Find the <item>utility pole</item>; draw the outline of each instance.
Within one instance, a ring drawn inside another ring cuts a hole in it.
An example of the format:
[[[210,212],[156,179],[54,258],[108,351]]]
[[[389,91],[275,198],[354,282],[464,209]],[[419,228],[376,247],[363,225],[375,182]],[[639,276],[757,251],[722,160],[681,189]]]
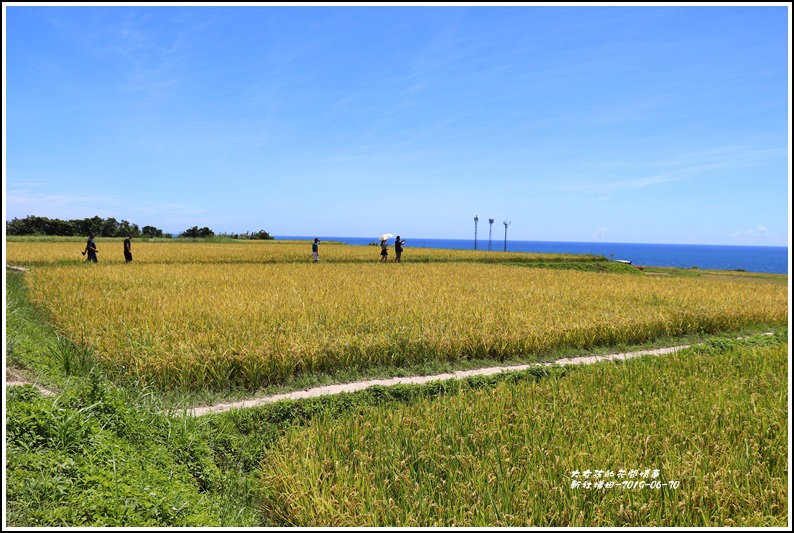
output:
[[[503,223],[505,227],[505,233],[504,250],[506,253],[507,249],[507,227],[512,223],[509,221],[505,220]]]
[[[492,226],[494,222],[494,218],[489,218],[489,243],[488,250],[491,251],[492,249]]]
[[[477,226],[478,220],[479,220],[477,215],[476,214],[474,218],[475,228],[474,248],[475,251],[477,248]]]

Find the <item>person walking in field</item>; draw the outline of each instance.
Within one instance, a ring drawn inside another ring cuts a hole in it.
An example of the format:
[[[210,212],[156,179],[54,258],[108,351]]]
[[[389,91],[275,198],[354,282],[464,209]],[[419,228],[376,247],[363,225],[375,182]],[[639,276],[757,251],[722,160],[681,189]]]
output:
[[[385,239],[383,239],[380,244],[381,246],[381,251],[380,253],[381,257],[380,262],[386,262],[388,259],[388,241]]]
[[[403,245],[405,244],[405,240],[401,240],[399,234],[396,238],[394,246],[396,256],[394,261],[397,262],[401,262],[401,256],[403,249]]]
[[[319,239],[315,238],[313,244],[312,242],[312,247],[313,263],[317,263],[319,260]]]
[[[94,241],[95,234],[91,232],[87,241],[86,246],[81,255],[87,255],[86,262],[91,262],[98,263],[97,256],[98,251]]]
[[[124,243],[124,251],[125,263],[132,262],[131,243],[131,235],[127,233]]]

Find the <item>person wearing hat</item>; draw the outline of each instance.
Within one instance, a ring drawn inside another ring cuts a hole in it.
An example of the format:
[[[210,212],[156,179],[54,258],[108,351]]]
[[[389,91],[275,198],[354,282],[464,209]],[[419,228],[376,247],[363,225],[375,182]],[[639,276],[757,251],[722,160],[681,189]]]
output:
[[[403,248],[401,246],[405,244],[405,240],[401,240],[399,234],[396,238],[394,246],[396,256],[394,261],[397,262],[401,262],[401,255]]]
[[[84,255],[88,254],[86,261],[91,262],[97,263],[97,255],[98,251],[94,242],[95,233],[90,233],[89,237],[87,241],[85,250],[81,253]]]
[[[319,260],[319,238],[315,238],[312,247],[313,263],[317,263]]]

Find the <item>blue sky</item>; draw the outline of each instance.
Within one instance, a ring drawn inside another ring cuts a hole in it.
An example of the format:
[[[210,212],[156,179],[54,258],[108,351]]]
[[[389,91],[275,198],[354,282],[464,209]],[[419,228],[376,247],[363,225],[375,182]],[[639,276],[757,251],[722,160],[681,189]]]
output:
[[[480,218],[479,235],[487,233],[487,219],[510,220],[510,240],[770,245],[787,246],[790,236],[790,12],[787,5],[748,6],[412,6],[37,6],[4,4],[4,219],[33,215],[64,219],[110,217],[177,233],[197,225],[219,232],[267,231],[274,235],[373,237],[388,232],[415,238],[473,238],[475,214]]]

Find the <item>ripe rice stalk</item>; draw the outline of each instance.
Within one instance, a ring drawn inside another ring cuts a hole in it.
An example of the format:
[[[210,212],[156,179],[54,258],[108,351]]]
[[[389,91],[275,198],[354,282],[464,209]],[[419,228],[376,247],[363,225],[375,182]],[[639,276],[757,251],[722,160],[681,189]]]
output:
[[[787,345],[783,342],[768,347],[730,348],[714,353],[694,351],[580,368],[561,379],[554,376],[537,382],[502,383],[494,389],[464,390],[439,398],[427,398],[408,405],[365,408],[345,417],[317,417],[306,426],[292,426],[262,462],[263,510],[286,525],[303,527],[327,524],[350,527],[462,526],[559,527],[634,526],[712,527],[727,524],[756,527],[780,527],[787,522]],[[615,482],[618,487],[585,487],[572,481]],[[632,480],[643,487],[626,488]]]
[[[210,388],[254,387],[283,382],[306,372],[330,372],[348,368],[362,370],[382,365],[396,366],[462,359],[532,357],[559,348],[586,349],[591,347],[643,343],[659,337],[736,330],[755,324],[785,325],[788,315],[786,286],[727,277],[673,278],[535,269],[464,262],[405,264],[393,269],[386,265],[354,263],[197,263],[142,264],[55,266],[31,269],[26,275],[31,300],[51,315],[60,332],[71,341],[92,351],[109,371],[166,387]]]

